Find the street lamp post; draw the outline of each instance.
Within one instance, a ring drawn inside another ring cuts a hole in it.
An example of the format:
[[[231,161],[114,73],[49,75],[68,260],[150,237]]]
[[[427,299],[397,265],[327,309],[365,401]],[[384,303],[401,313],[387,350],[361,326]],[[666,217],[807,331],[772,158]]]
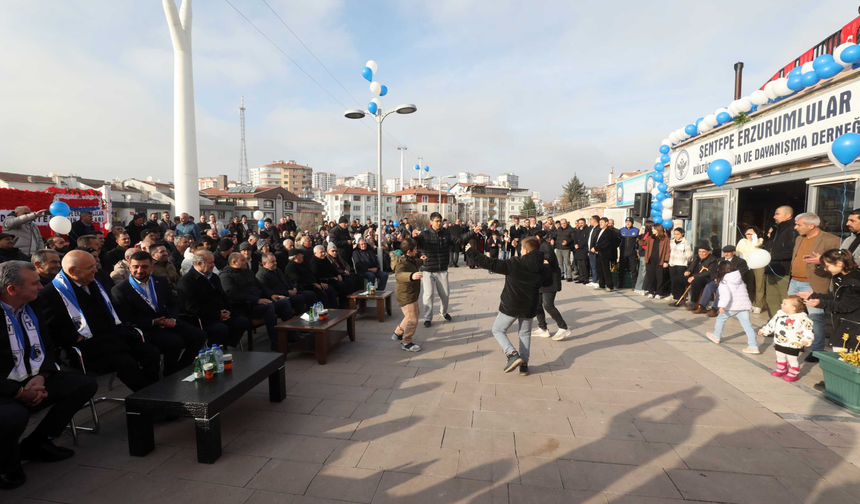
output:
[[[398,149],[401,153],[400,179],[400,185],[399,190],[402,191],[404,187],[403,183],[404,171],[404,153],[407,149],[407,147],[405,146],[398,146]]]
[[[377,131],[378,135],[377,147],[378,155],[377,178],[377,221],[379,232],[378,239],[379,243],[377,243],[379,267],[383,268],[383,250],[382,243],[384,236],[384,230],[381,225],[382,207],[382,124],[385,118],[392,113],[403,114],[411,114],[418,110],[414,104],[403,104],[394,109],[383,112],[380,108],[376,113],[371,115],[376,121],[378,125]],[[345,117],[351,119],[362,119],[367,115],[366,111],[355,109],[345,111]]]
[[[452,175],[447,175],[449,176],[440,177],[439,180],[439,196],[438,203],[439,213],[443,215],[443,219],[445,218],[444,217],[441,197],[443,180],[451,178],[457,178],[456,176]]]

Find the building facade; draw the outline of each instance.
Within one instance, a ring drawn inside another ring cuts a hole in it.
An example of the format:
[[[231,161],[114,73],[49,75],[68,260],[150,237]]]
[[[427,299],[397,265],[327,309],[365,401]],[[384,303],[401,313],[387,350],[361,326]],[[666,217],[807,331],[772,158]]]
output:
[[[270,218],[277,224],[282,217],[288,216],[305,226],[322,224],[323,205],[318,202],[301,198],[282,187],[260,186],[241,186],[233,188],[223,189],[211,188],[200,192],[216,204],[228,205],[233,204],[236,216],[247,215],[251,220],[254,212],[258,210],[262,211],[265,218]]]
[[[296,195],[307,195],[313,186],[313,171],[311,167],[300,165],[293,160],[287,161],[280,160],[255,168],[250,168],[251,185],[256,186],[275,186],[282,187]]]
[[[474,221],[478,223],[484,223],[496,219],[503,223],[507,222],[510,214],[509,207],[509,197],[511,189],[506,187],[490,186],[479,184],[462,185],[458,183],[451,190],[460,205],[459,217],[468,221]]]
[[[473,177],[471,173],[466,171],[460,171],[458,174],[458,183],[460,184],[467,185],[472,183],[473,181]]]
[[[312,172],[312,187],[319,189],[324,193],[329,191],[333,187],[336,185],[337,174],[335,174],[324,172]]]
[[[377,192],[364,188],[336,187],[323,195],[326,220],[337,222],[343,215],[351,221],[358,218],[363,224],[368,218],[375,222],[379,222],[377,215]],[[397,218],[397,206],[396,197],[390,193],[383,193],[382,218],[390,221]]]
[[[489,185],[490,183],[490,176],[486,174],[480,173],[481,174],[476,174],[472,179],[472,183],[476,184],[480,184]]]
[[[354,187],[360,188],[375,189],[377,188],[377,174],[370,172],[362,172],[354,176]]]
[[[452,221],[460,217],[459,215],[456,196],[446,191],[442,191],[441,196],[441,207],[440,204],[440,194],[438,190],[433,190],[423,187],[411,187],[394,193],[397,200],[397,215],[401,217],[411,217],[416,216],[421,217],[425,220],[429,220],[430,215],[434,212],[438,212],[442,214],[443,218]]]
[[[513,173],[505,173],[498,176],[496,180],[496,185],[504,187],[517,188],[519,187],[519,177]]]

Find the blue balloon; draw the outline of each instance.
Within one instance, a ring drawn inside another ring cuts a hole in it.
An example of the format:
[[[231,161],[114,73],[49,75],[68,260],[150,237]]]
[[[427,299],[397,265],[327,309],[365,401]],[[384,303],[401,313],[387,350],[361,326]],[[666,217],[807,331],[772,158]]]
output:
[[[860,154],[860,134],[851,132],[844,134],[835,139],[831,147],[831,151],[838,161],[844,165],[848,165],[856,161]]]
[[[663,178],[664,178],[663,174],[658,172],[658,173],[653,174],[653,179],[658,183],[663,182]]]
[[[841,60],[846,63],[855,63],[860,62],[860,45],[855,44],[844,49],[840,55]]]
[[[414,169],[416,170],[420,170],[420,167],[417,163],[415,166],[414,164]]]
[[[654,169],[656,171],[662,171],[664,164],[659,162],[657,162],[656,164],[655,162]]]
[[[375,115],[376,114],[378,109],[377,104],[373,102],[369,102],[367,109],[370,113]]]
[[[799,76],[793,76],[788,79],[787,85],[790,90],[797,91],[801,90],[805,87],[803,84],[802,76],[798,75]]]
[[[726,159],[716,159],[709,164],[707,171],[710,180],[718,186],[722,186],[730,178],[732,170],[731,164]]]
[[[399,221],[396,220],[392,222],[392,225],[396,228],[398,228],[400,224]]]
[[[666,198],[666,197],[665,193],[661,193],[663,192],[659,193],[658,193],[656,197],[657,202],[662,203]]]
[[[661,145],[659,149],[659,152],[662,154],[668,154],[670,150],[670,147],[666,145]]]
[[[697,126],[693,124],[688,124],[685,128],[685,133],[689,135],[693,136],[697,134]]]
[[[424,168],[425,172],[429,172],[429,168],[430,170],[429,166],[425,166]]]
[[[384,96],[387,94],[388,90],[387,86],[383,85],[381,85],[381,87],[380,96]]]
[[[372,82],[373,74],[372,68],[366,67],[362,70],[362,75],[367,81]]]
[[[674,223],[672,219],[667,219],[662,221],[662,226],[666,229],[672,229],[674,225]]]
[[[265,220],[263,219],[261,219],[257,221],[258,228],[263,229],[265,226]]]
[[[789,72],[788,76],[789,80],[793,77],[798,77],[802,76],[802,71],[801,66],[797,66]]]
[[[704,119],[702,116],[695,121],[695,126],[698,127],[699,123],[701,123]]]
[[[752,113],[758,110],[758,105],[754,104],[753,104],[751,110],[747,113]]]
[[[220,232],[220,236],[222,236],[222,237],[228,234],[229,232],[230,231],[226,229],[222,229]]]
[[[667,154],[663,154],[660,158],[660,160],[664,165],[669,163],[671,160],[670,156]]]
[[[667,184],[663,183],[662,183],[658,185],[658,191],[665,194],[668,189],[668,188]]]
[[[652,202],[652,209],[657,210],[658,214],[662,212],[663,207],[662,206],[662,200],[658,200],[655,198]]]
[[[68,217],[70,213],[70,209],[69,205],[64,202],[58,201],[54,201],[49,207],[49,212],[54,216]]]
[[[716,116],[717,121],[721,124],[724,124],[732,120],[731,115],[727,112],[722,112]]]
[[[660,215],[661,213],[661,211],[655,208],[652,208],[651,211],[651,215],[654,217],[656,217]]]
[[[808,72],[802,75],[801,79],[804,86],[807,87],[814,86],[819,82],[820,78],[816,71],[811,71],[813,72]]]
[[[827,64],[836,62],[831,54],[824,54],[814,59],[813,64],[813,68],[816,72],[822,67]]]
[[[843,69],[842,65],[835,62],[823,65],[816,71],[818,76],[822,79],[829,79],[840,73]]]

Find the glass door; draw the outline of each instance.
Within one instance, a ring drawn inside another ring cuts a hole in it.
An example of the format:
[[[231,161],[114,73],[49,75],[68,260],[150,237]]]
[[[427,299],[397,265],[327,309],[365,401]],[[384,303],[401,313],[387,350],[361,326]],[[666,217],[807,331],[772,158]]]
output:
[[[834,234],[843,240],[851,233],[846,224],[848,215],[854,207],[856,181],[846,181],[815,185],[813,193],[814,201],[812,207],[821,220],[820,228],[824,231]]]
[[[706,194],[694,195],[693,208],[693,231],[692,236],[688,235],[691,246],[695,249],[700,242],[707,241],[716,255],[720,255],[720,251],[727,242],[726,238],[729,221],[729,194]]]

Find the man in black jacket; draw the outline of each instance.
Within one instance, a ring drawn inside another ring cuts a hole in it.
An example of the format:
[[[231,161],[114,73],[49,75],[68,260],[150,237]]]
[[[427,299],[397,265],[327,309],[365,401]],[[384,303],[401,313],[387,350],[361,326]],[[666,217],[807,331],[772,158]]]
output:
[[[214,258],[211,252],[204,250],[200,250],[193,255],[193,267],[182,277],[177,285],[181,313],[198,317],[209,338],[210,343],[233,347],[237,346],[244,332],[251,328],[249,319],[240,314],[230,312],[230,303],[217,275],[213,273],[214,267]]]
[[[795,222],[793,216],[793,209],[788,206],[780,206],[774,213],[774,224],[769,230],[764,242],[763,248],[771,254],[771,262],[765,269],[766,293],[766,301],[768,308],[769,317],[773,317],[780,308],[782,301],[788,294],[790,279],[791,261],[793,257],[794,247],[798,234],[795,228]]]
[[[513,252],[516,257],[519,257],[520,253],[520,242],[523,238],[527,236],[527,228],[520,225],[519,217],[514,217],[514,224],[510,227],[509,232],[509,236],[513,245],[514,241],[517,241],[514,245],[515,248]]]
[[[317,299],[315,295],[312,291],[299,291],[286,275],[278,267],[277,258],[271,253],[265,253],[263,257],[260,267],[256,275],[257,280],[266,291],[289,298],[290,302],[295,314],[302,314],[308,311],[309,307],[316,303]]]
[[[323,282],[316,277],[311,270],[308,264],[304,262],[305,256],[302,252],[295,248],[289,251],[290,257],[290,262],[287,266],[286,270],[286,274],[294,284],[298,286],[299,290],[309,290],[313,292],[319,301],[321,301],[326,308],[337,308],[338,302],[337,293],[333,287]]]
[[[108,295],[100,283],[95,280],[96,266],[95,258],[89,253],[81,250],[73,250],[62,259],[62,270],[56,279],[38,293],[45,318],[45,326],[51,335],[56,346],[69,350],[74,346],[81,351],[86,371],[98,373],[116,372],[119,379],[134,392],[158,380],[160,359],[159,350],[154,346],[144,342],[138,330],[121,322]],[[78,364],[77,359],[72,359],[73,364]]]
[[[591,230],[586,224],[584,217],[577,220],[577,225],[574,237],[574,257],[577,273],[577,278],[576,283],[585,284],[589,283],[589,277],[590,271],[588,251],[588,237]]]
[[[285,321],[293,318],[293,311],[288,297],[274,294],[263,290],[249,267],[247,258],[240,253],[232,253],[228,260],[228,266],[219,273],[220,280],[229,300],[234,304],[250,306],[248,315],[250,319],[263,319],[266,327],[272,350],[277,350],[278,336],[275,327],[278,317]]]
[[[639,249],[638,241],[639,235],[639,229],[633,226],[635,220],[631,217],[627,217],[625,221],[625,226],[619,231],[620,247],[620,255],[618,273],[619,288],[623,287],[624,276],[626,271],[631,271],[631,287],[635,288],[638,275],[640,262],[638,253]]]
[[[456,222],[449,227],[449,233],[456,235],[454,236],[461,235],[468,231],[467,227],[461,224],[461,220],[459,218],[454,221]],[[458,267],[459,256],[462,250],[462,245],[458,246],[452,247],[450,256],[449,267]]]
[[[145,218],[144,214],[135,215],[131,222],[127,225],[125,229],[130,238],[130,242],[131,246],[135,246],[141,241],[142,237],[143,225]]]
[[[330,241],[335,244],[338,250],[338,254],[345,265],[352,268],[353,240],[353,236],[347,228],[349,223],[348,217],[342,216],[338,222],[338,226],[332,229],[329,235]]]
[[[718,311],[719,294],[717,281],[712,279],[704,288],[698,300],[698,308],[692,311],[695,314],[701,314],[706,313],[708,317],[718,317]],[[724,261],[730,262],[734,267],[736,271],[740,272],[742,278],[749,270],[746,261],[737,255],[735,246],[731,245],[727,245],[722,248],[723,255],[723,259],[717,262],[717,266]],[[713,297],[713,303],[709,311],[707,307]]]
[[[521,257],[505,260],[495,260],[478,253],[469,243],[466,247],[466,255],[480,267],[505,276],[505,284],[501,294],[499,312],[492,328],[493,335],[502,348],[507,358],[507,362],[503,369],[506,373],[520,367],[520,375],[527,375],[531,332],[533,320],[538,311],[540,299],[539,288],[551,284],[552,278],[548,263],[540,252],[538,239],[534,237],[526,237],[521,244]],[[514,348],[506,333],[514,322],[518,322],[519,342],[519,352]]]
[[[554,240],[555,253],[561,272],[561,278],[566,280],[572,283],[574,274],[571,262],[571,249],[573,249],[575,240],[575,229],[571,227],[566,219],[562,218],[559,222],[559,226],[556,230]]]
[[[604,289],[608,292],[612,292],[614,289],[610,266],[611,262],[616,256],[618,245],[618,237],[615,230],[608,225],[609,218],[603,217],[599,219],[599,228],[592,233],[593,239],[593,244],[591,250],[596,256],[597,265],[598,287]]]
[[[235,250],[235,245],[231,238],[222,238],[218,243],[217,250],[214,254],[215,266],[219,272],[228,266],[228,258]]]
[[[421,280],[423,292],[424,320],[424,327],[430,327],[433,313],[434,290],[438,292],[441,304],[440,313],[444,319],[450,321],[451,317],[448,311],[449,292],[448,273],[448,262],[451,249],[467,242],[476,236],[472,231],[458,235],[451,235],[450,231],[442,228],[442,217],[440,213],[434,211],[430,217],[430,227],[419,234],[418,230],[413,230],[413,236],[422,252],[427,257],[421,268],[423,275]],[[475,232],[480,231],[477,227]]]
[[[547,263],[552,276],[552,282],[540,288],[540,304],[537,314],[538,329],[532,330],[532,336],[550,338],[545,312],[549,313],[558,326],[558,331],[551,338],[556,341],[562,341],[571,334],[565,321],[554,303],[557,294],[562,288],[562,273],[557,258],[549,241],[544,239],[549,237],[548,233],[545,237],[542,233],[538,233],[537,238],[541,240],[539,250],[544,257],[545,263]]]
[[[155,263],[148,252],[138,251],[133,254],[129,261],[130,276],[112,288],[111,293],[117,313],[122,321],[133,325],[142,330],[146,341],[157,347],[164,357],[164,376],[169,375],[193,363],[198,351],[203,347],[207,335],[200,327],[196,327],[179,319],[179,304],[167,279],[151,274]]]
[[[0,233],[0,263],[7,261],[17,260],[22,261],[27,261],[30,259],[17,248],[14,245],[16,236],[9,233]]]
[[[103,269],[107,271],[112,271],[115,265],[124,259],[125,252],[131,245],[130,239],[128,235],[124,230],[116,236],[116,246],[111,250],[107,252],[102,251],[102,260],[101,260]]]
[[[339,302],[339,306],[344,307],[348,306],[348,296],[357,290],[352,289],[352,282],[347,283],[345,279],[334,265],[329,260],[326,256],[326,248],[322,245],[315,245],[313,248],[313,256],[310,261],[310,268],[313,274],[321,281],[333,286],[338,295]]]
[[[673,299],[677,299],[683,301],[684,294],[688,287],[691,301],[687,306],[688,311],[692,311],[699,308],[698,301],[705,286],[717,277],[718,262],[717,258],[712,255],[710,243],[706,240],[701,240],[697,246],[697,256],[693,258],[683,275],[675,277],[672,281],[672,289]],[[676,306],[684,306],[683,302],[679,302]]]
[[[3,308],[5,322],[0,333],[0,374],[4,378],[0,383],[0,477],[0,490],[11,490],[22,486],[27,480],[20,459],[43,462],[55,462],[67,459],[75,454],[71,449],[55,446],[50,439],[59,438],[74,415],[96,393],[98,386],[95,378],[78,373],[64,373],[56,370],[53,349],[45,322],[31,305],[42,287],[33,264],[21,261],[8,261],[0,265],[0,304]],[[51,408],[32,433],[19,444],[19,439],[25,431],[31,414],[50,407]]]

